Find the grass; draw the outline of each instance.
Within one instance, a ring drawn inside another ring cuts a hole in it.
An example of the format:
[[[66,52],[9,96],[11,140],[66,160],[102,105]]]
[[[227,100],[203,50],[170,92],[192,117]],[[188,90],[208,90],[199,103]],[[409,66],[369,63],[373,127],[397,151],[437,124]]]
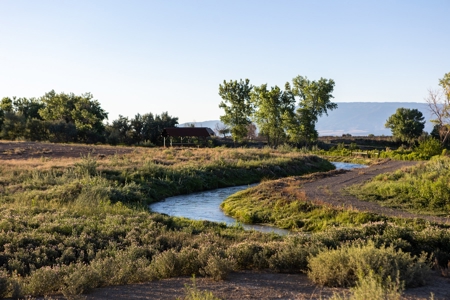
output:
[[[96,287],[127,284],[183,275],[207,276],[220,281],[232,271],[247,269],[256,270],[267,269],[277,272],[308,272],[311,258],[328,249],[336,249],[347,244],[357,243],[362,239],[372,240],[375,248],[390,247],[418,257],[422,251],[433,257],[444,267],[450,259],[450,233],[448,229],[421,223],[364,222],[362,226],[356,226],[349,221],[339,223],[348,227],[317,226],[317,233],[282,237],[277,235],[243,230],[240,226],[228,227],[224,224],[170,217],[150,212],[145,205],[166,196],[222,186],[254,182],[264,178],[272,178],[330,168],[328,163],[316,157],[289,152],[282,152],[266,149],[218,149],[139,149],[127,155],[117,155],[98,160],[90,156],[77,159],[62,159],[19,161],[4,161],[0,167],[0,293],[6,297],[17,297],[62,294],[71,299]],[[285,192],[298,197],[302,196],[287,186]]]
[[[0,169],[0,180],[5,180],[0,191],[7,200],[13,197],[51,201],[76,198],[87,189],[83,187],[96,187],[96,192],[105,194],[112,202],[133,203],[137,205],[147,204],[170,196],[217,188],[258,182],[263,179],[272,179],[292,175],[297,175],[333,169],[335,167],[327,161],[314,156],[297,153],[283,153],[266,149],[219,149],[214,150],[210,149],[165,149],[139,149],[128,155],[116,155],[107,159],[97,160],[89,155],[81,159],[23,162],[5,162]]]
[[[349,188],[348,192],[357,197],[364,200],[378,202],[382,205],[425,214],[444,216],[450,216],[450,188],[449,184],[450,172],[450,158],[443,156],[434,158],[417,166],[403,169],[387,174],[378,175],[374,179],[367,183]]]
[[[254,224],[259,223],[270,224],[277,227],[294,230],[309,231],[321,231],[327,228],[338,226],[352,227],[372,222],[387,220],[385,217],[375,214],[367,212],[359,212],[350,208],[336,208],[326,204],[315,201],[309,201],[301,187],[302,182],[306,181],[310,177],[306,176],[304,177],[293,177],[264,182],[257,186],[237,193],[227,198],[221,205],[224,212],[244,223]]]

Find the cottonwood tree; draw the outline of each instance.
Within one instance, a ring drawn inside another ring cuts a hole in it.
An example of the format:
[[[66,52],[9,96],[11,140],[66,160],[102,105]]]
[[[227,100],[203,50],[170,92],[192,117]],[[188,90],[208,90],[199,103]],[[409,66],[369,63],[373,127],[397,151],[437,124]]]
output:
[[[430,90],[427,98],[426,99],[429,109],[434,118],[430,121],[435,124],[432,134],[433,136],[436,132],[443,147],[449,141],[450,129],[450,73],[446,73],[443,78],[439,80],[440,90]]]
[[[77,132],[77,140],[83,142],[96,142],[102,137],[105,129],[103,122],[108,117],[108,113],[103,110],[97,100],[93,100],[92,94],[88,93],[80,95],[60,93],[58,94],[53,90],[45,94],[41,99],[40,99],[45,106],[38,111],[40,116],[46,121],[63,122],[74,125]]]
[[[220,108],[224,109],[225,115],[220,116],[220,120],[226,125],[229,126],[234,141],[239,141],[243,139],[247,136],[247,125],[251,123],[250,118],[253,112],[253,107],[250,98],[250,93],[254,87],[250,83],[249,79],[245,79],[245,81],[241,79],[240,81],[231,81],[227,82],[224,80],[223,84],[219,84],[219,94],[223,100],[219,105]]]
[[[290,126],[295,107],[295,98],[291,90],[289,83],[286,83],[284,91],[277,86],[268,89],[266,84],[254,88],[254,90],[251,94],[251,99],[256,109],[253,116],[255,122],[258,126],[261,135],[263,135],[267,137],[269,145],[276,147],[285,139],[287,130]]]
[[[423,114],[419,110],[415,109],[402,108],[398,108],[395,114],[391,115],[386,122],[385,127],[391,129],[392,135],[402,141],[411,143],[415,140],[422,135],[425,124]]]
[[[293,79],[293,86],[292,93],[299,98],[299,107],[296,112],[295,118],[292,119],[289,133],[291,141],[298,143],[303,143],[308,144],[316,140],[318,136],[315,126],[318,120],[323,114],[328,115],[328,111],[330,111],[337,108],[337,104],[332,102],[331,101],[335,83],[332,79],[327,79],[321,78],[317,81],[312,81],[307,78],[308,77],[298,76]]]

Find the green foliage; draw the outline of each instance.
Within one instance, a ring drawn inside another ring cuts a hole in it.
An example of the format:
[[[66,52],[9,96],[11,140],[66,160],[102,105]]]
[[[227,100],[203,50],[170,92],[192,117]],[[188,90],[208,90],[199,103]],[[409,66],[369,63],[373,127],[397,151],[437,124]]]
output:
[[[398,251],[392,247],[376,247],[372,241],[366,244],[358,245],[344,245],[336,249],[320,251],[316,256],[309,258],[309,268],[308,277],[316,283],[321,285],[332,286],[354,286],[358,278],[358,274],[365,276],[373,272],[382,278],[396,278],[397,274],[401,280],[405,282],[406,286],[415,286],[424,285],[430,269],[426,263],[426,256],[414,257],[400,250]]]
[[[291,140],[297,143],[302,142],[308,145],[313,141],[317,140],[318,134],[315,128],[318,118],[325,114],[327,115],[329,110],[337,109],[337,104],[332,102],[331,101],[335,83],[332,79],[327,79],[321,78],[317,81],[312,81],[307,78],[308,77],[298,76],[293,79],[293,87],[292,91],[294,95],[299,97],[299,107],[296,113],[296,120],[294,123],[293,121],[294,127],[290,130]]]
[[[408,210],[424,212],[432,214],[442,214],[447,215],[450,211],[450,188],[448,184],[450,162],[450,158],[446,157],[433,157],[430,161],[411,168],[377,176],[369,182],[349,189],[349,192],[361,199],[372,201],[380,201],[384,206],[399,207]]]
[[[202,291],[199,290],[196,283],[195,276],[193,276],[191,285],[186,284],[185,287],[185,291],[186,295],[183,300],[220,300],[220,298],[215,297],[212,292],[206,290]]]
[[[368,299],[375,300],[398,300],[402,299],[402,293],[404,288],[403,284],[397,276],[393,281],[390,276],[384,278],[377,274],[371,270],[368,275],[362,273],[358,274],[358,280],[355,287],[352,287],[350,290],[352,294],[348,297],[349,296],[342,296],[336,293],[329,300],[364,300]]]
[[[108,113],[103,110],[97,100],[93,100],[93,96],[89,93],[79,95],[62,93],[58,94],[53,90],[38,99],[34,98],[3,98],[0,104],[0,138],[12,140],[19,139],[65,143],[72,142],[92,143],[107,142],[111,144],[142,145],[158,144],[162,130],[166,127],[174,127],[178,122],[178,118],[170,117],[166,111],[159,115],[154,115],[150,113],[142,115],[138,114],[130,120],[126,117],[121,116],[110,125],[105,126],[103,122],[108,117]]]
[[[328,226],[316,233],[283,236],[243,230],[240,226],[228,227],[222,224],[176,218],[149,212],[144,202],[162,198],[163,194],[201,190],[207,182],[205,178],[217,176],[215,180],[226,178],[221,184],[234,184],[238,180],[250,182],[258,173],[262,177],[273,173],[280,176],[312,169],[304,169],[306,163],[320,165],[322,160],[292,152],[281,153],[271,149],[220,149],[169,150],[165,153],[156,149],[145,149],[133,155],[111,157],[97,161],[89,155],[76,161],[77,165],[61,166],[56,162],[48,167],[46,161],[37,167],[3,164],[0,171],[2,182],[0,189],[0,288],[6,290],[4,297],[49,295],[58,292],[71,299],[96,287],[127,284],[180,275],[187,276],[194,274],[219,279],[224,278],[233,270],[251,269],[256,270],[268,269],[277,272],[307,272],[308,258],[333,249],[360,245],[360,240],[371,240],[378,249],[396,249],[392,251],[371,250],[373,253],[384,252],[394,253],[394,261],[401,261],[402,254],[408,259],[423,252],[434,257],[444,266],[450,258],[450,232],[448,228],[435,226],[416,220],[385,220],[373,223],[362,221],[363,226],[344,227]],[[400,274],[420,274],[422,265],[415,261]],[[447,165],[435,165],[436,170],[446,169]],[[374,265],[377,261],[372,255],[368,255]],[[338,218],[344,220],[350,216],[344,214]],[[392,176],[401,181],[400,173]],[[169,164],[165,164],[168,156],[172,157]],[[420,282],[418,275],[412,279]]]
[[[0,270],[0,297],[3,298],[6,296],[9,290],[9,281],[7,273],[2,270]]]
[[[291,91],[289,83],[286,82],[285,91],[283,91],[277,86],[271,88],[269,92],[267,88],[267,84],[264,84],[259,87],[255,87],[251,95],[251,100],[256,108],[254,115],[255,121],[259,128],[261,134],[267,137],[269,145],[276,147],[284,139],[294,113],[295,98]]]
[[[395,114],[391,115],[386,122],[385,127],[391,129],[393,136],[403,141],[407,142],[411,142],[415,140],[422,134],[425,124],[424,118],[422,113],[416,109],[398,108]]]
[[[250,92],[252,91],[253,87],[248,79],[244,80],[241,79],[238,83],[238,80],[226,82],[224,79],[223,85],[219,84],[219,94],[223,100],[219,105],[220,108],[224,109],[224,115],[220,116],[220,120],[226,125],[230,127],[232,136],[235,141],[240,141],[247,136],[247,126],[251,123],[250,118],[253,112],[253,106],[250,100]]]
[[[94,98],[89,92],[78,96],[72,93],[68,94],[62,93],[58,94],[53,90],[44,95],[41,100],[45,107],[39,109],[39,115],[46,121],[61,121],[75,126],[77,133],[77,140],[84,142],[97,142],[99,138],[103,133],[104,129],[103,120],[107,119],[108,113],[103,110],[97,100],[91,100]]]
[[[429,158],[434,157],[432,156],[438,155],[442,153],[442,147],[440,143],[437,139],[430,137],[429,137],[422,140],[419,140],[419,143],[415,150],[416,151],[422,155]]]
[[[107,142],[114,145],[118,144],[133,145],[131,144],[145,145],[160,144],[161,133],[165,127],[175,127],[178,123],[178,118],[169,116],[168,112],[163,112],[161,115],[149,113],[143,115],[137,114],[133,119],[119,115],[118,119],[113,121],[111,125],[107,125],[106,129],[107,131]]]
[[[271,224],[277,227],[294,230],[311,231],[320,231],[330,227],[339,226],[358,226],[362,224],[384,220],[384,217],[367,212],[362,212],[341,208],[335,208],[325,205],[312,202],[308,200],[303,192],[300,188],[302,178],[296,179],[283,179],[275,181],[267,181],[253,187],[230,196],[220,206],[226,214],[231,216],[244,223],[256,224],[260,223],[265,224]]]

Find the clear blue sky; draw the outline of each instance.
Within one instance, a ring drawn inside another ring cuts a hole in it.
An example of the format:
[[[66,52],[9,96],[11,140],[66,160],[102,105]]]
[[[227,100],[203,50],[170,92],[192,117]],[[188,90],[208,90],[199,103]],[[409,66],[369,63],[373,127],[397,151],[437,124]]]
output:
[[[224,81],[249,78],[252,84],[282,85],[299,74],[315,81],[321,77],[335,80],[334,102],[423,102],[429,88],[437,88],[438,79],[450,70],[449,0],[407,1],[344,1],[231,0],[223,1],[202,1],[186,0],[174,1],[52,0],[0,0],[0,96],[38,97],[53,89],[57,92],[76,93],[91,92],[109,114],[109,121],[116,119],[119,114],[132,117],[137,113],[159,113],[167,110],[170,115],[179,117],[180,123],[218,119],[222,112],[219,107],[218,85]]]

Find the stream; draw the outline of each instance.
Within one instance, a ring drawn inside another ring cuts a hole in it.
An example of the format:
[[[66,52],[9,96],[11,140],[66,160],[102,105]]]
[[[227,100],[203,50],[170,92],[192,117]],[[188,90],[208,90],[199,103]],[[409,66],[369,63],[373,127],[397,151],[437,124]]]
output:
[[[165,200],[149,205],[150,211],[166,214],[170,216],[183,217],[195,220],[206,220],[216,222],[223,222],[229,225],[234,225],[238,223],[233,217],[226,216],[220,208],[220,204],[228,197],[237,192],[258,185],[256,184],[250,184],[252,185],[237,186],[206,191],[166,198]],[[264,232],[271,232],[282,235],[290,234],[289,230],[279,228],[270,226],[247,224],[240,224],[247,230],[254,230]],[[344,169],[363,168],[368,166],[358,164],[337,162],[333,162],[337,169]]]

